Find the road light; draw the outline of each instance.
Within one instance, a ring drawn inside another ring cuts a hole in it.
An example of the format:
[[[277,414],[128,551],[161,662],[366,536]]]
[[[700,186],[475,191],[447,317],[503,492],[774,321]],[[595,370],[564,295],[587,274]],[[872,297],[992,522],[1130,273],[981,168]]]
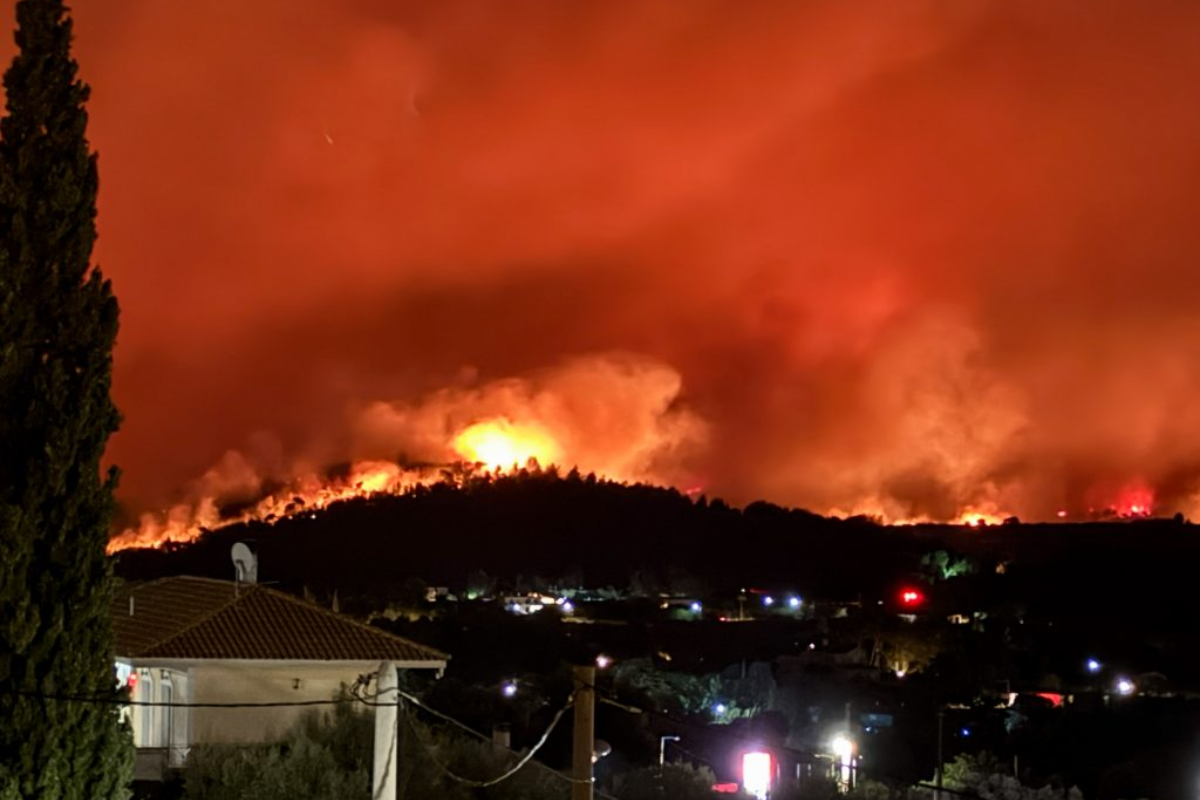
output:
[[[502,695],[507,698],[511,698],[514,697],[518,690],[517,683],[511,680],[503,683],[501,689]]]
[[[1101,670],[1102,666],[1101,662],[1094,658],[1089,658],[1086,662],[1086,668],[1089,673],[1094,674],[1098,673]]]
[[[665,754],[666,742],[671,741],[678,742],[681,737],[677,735],[665,735],[658,737],[660,738],[660,742],[659,765],[661,769],[665,764]]]
[[[1134,682],[1127,678],[1121,677],[1123,678],[1118,679],[1115,686],[1117,693],[1123,696],[1133,695],[1137,688]]]
[[[840,783],[844,791],[852,788],[855,745],[852,739],[844,734],[837,734],[831,742],[833,752],[840,769]]]

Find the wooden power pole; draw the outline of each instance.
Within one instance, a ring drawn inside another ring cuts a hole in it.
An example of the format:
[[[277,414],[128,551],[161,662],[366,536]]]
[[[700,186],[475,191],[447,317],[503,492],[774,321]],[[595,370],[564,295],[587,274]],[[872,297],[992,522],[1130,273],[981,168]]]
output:
[[[583,666],[577,665],[573,667],[574,685],[574,722],[572,787],[571,800],[593,800],[593,787],[595,672],[595,667],[591,665]]]

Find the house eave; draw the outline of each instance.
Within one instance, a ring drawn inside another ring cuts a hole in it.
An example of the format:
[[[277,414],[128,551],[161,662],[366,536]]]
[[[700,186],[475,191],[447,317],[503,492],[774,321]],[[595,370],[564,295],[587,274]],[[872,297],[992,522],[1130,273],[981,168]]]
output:
[[[398,670],[416,670],[423,669],[445,671],[447,660],[395,660],[384,657],[373,659],[310,659],[243,659],[138,657],[118,655],[116,661],[135,667],[186,668],[190,667],[211,666],[274,668],[335,667],[363,669],[373,669],[384,661],[392,661]]]

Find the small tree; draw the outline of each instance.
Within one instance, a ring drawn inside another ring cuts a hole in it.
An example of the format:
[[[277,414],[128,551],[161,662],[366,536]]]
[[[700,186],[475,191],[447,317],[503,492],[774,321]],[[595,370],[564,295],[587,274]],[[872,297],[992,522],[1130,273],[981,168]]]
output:
[[[689,764],[668,764],[661,767],[655,766],[638,769],[614,777],[614,793],[623,800],[661,800],[666,797],[675,800],[710,800],[714,797],[713,786],[716,782],[713,772],[707,767],[696,767]]]
[[[374,725],[372,716],[346,704],[336,706],[333,714],[325,715],[314,712],[301,721],[281,743],[260,746],[212,745],[193,747],[184,774],[184,798],[191,800],[368,800],[371,788]]]

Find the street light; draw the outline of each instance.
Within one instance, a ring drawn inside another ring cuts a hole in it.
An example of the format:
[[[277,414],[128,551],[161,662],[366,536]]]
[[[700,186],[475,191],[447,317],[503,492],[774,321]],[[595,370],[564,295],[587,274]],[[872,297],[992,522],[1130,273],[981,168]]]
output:
[[[664,735],[659,737],[660,738],[660,742],[659,765],[661,769],[665,764],[665,748],[668,741],[678,742],[681,737],[677,735]]]
[[[837,734],[832,741],[832,749],[840,769],[840,784],[845,791],[853,788],[853,773],[855,744],[846,734]]]

